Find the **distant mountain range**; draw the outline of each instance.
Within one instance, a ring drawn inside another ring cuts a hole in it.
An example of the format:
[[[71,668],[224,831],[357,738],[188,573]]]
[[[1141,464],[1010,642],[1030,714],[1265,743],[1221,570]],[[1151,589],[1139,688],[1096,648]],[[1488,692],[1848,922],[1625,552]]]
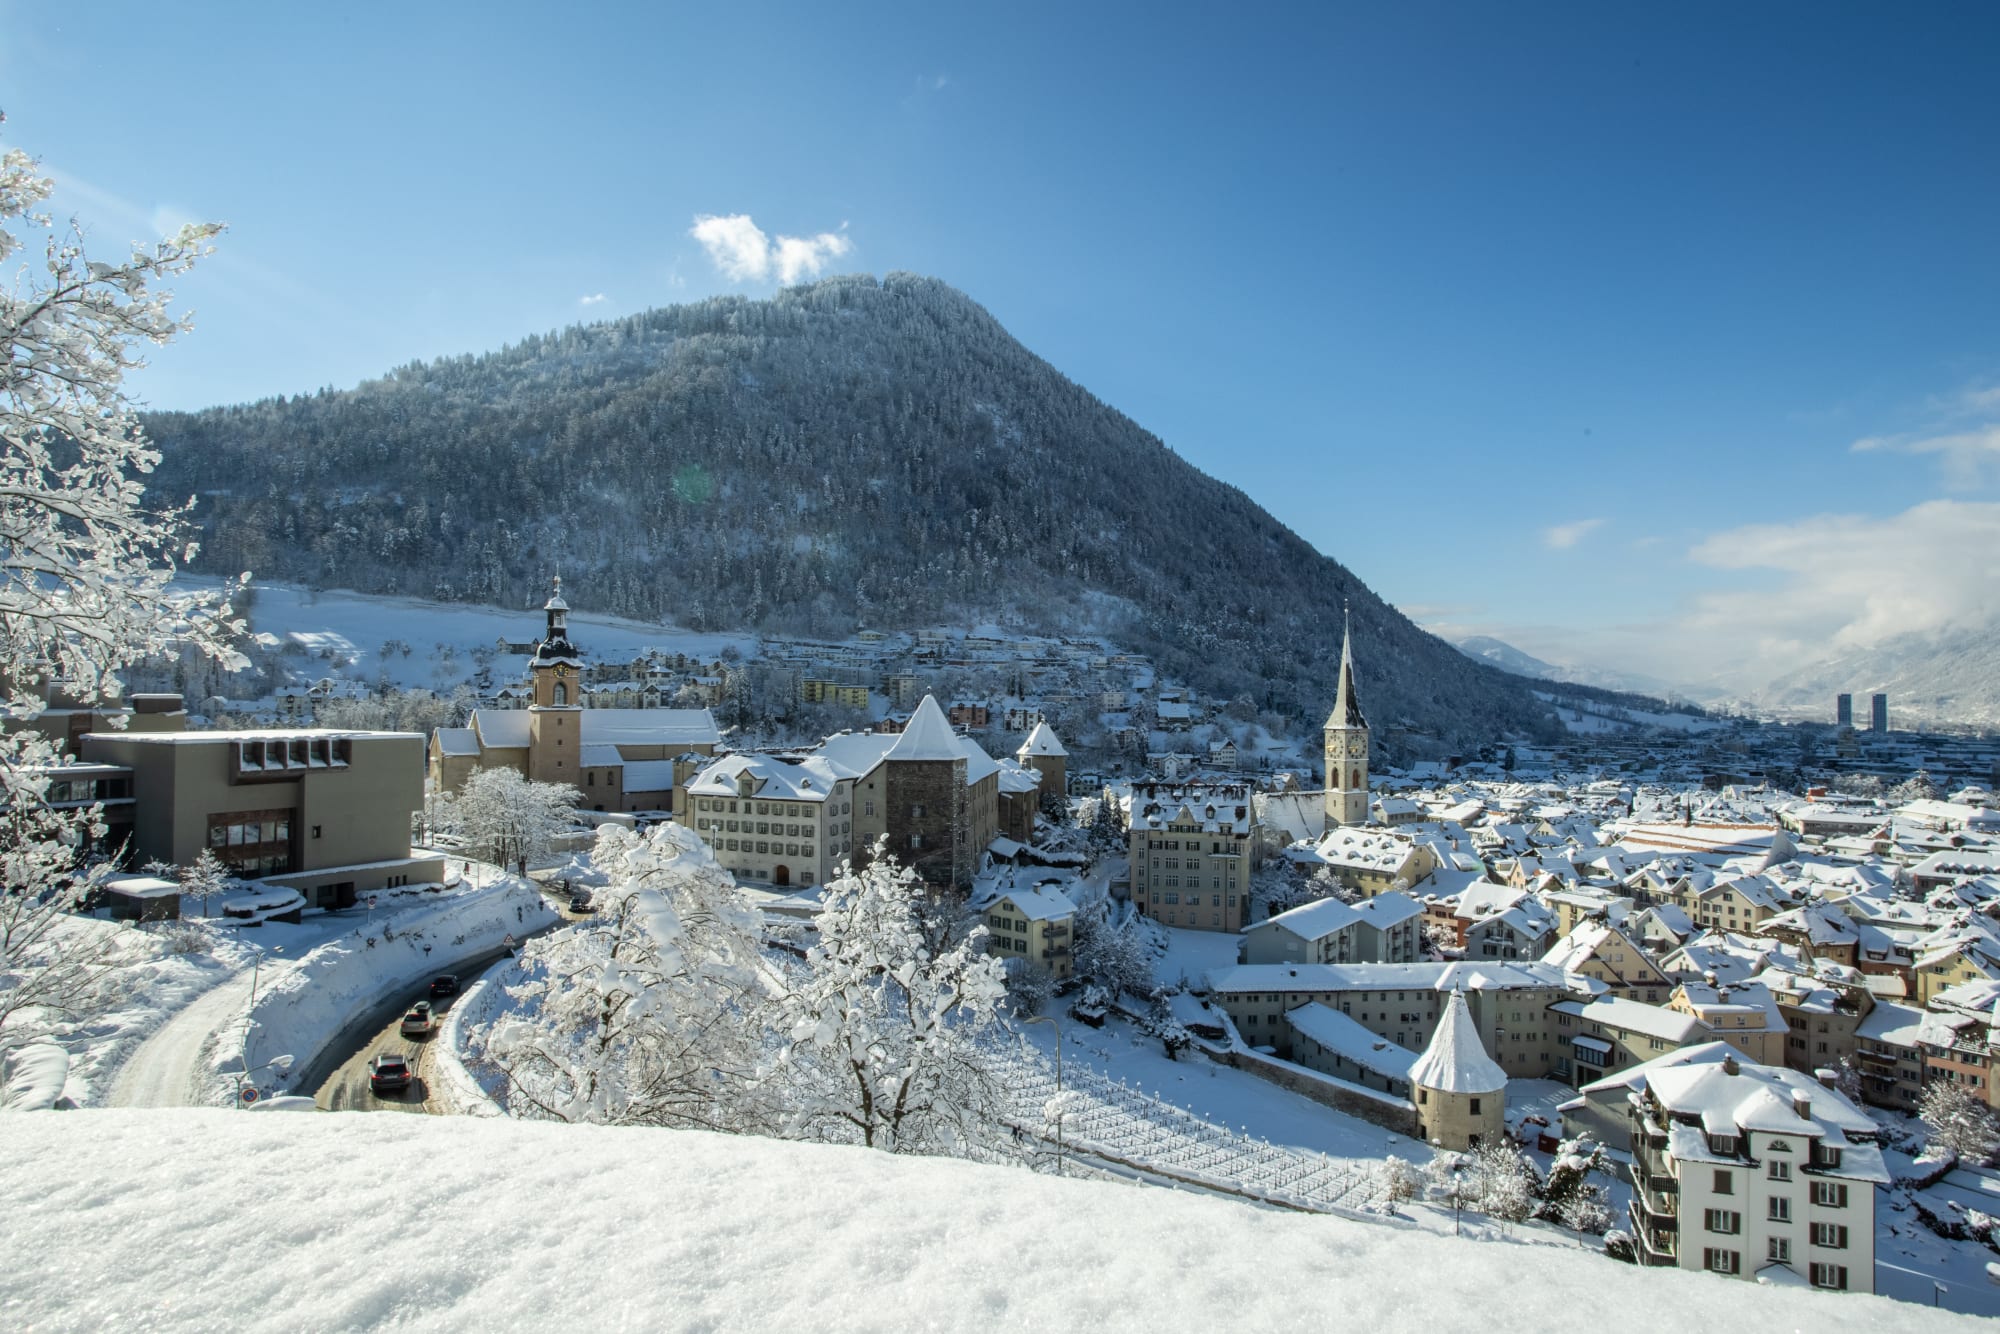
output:
[[[1649,696],[1658,699],[1689,698],[1692,694],[1658,678],[1582,666],[1551,664],[1496,638],[1488,636],[1471,636],[1455,641],[1455,647],[1468,656],[1520,676],[1549,681],[1590,686],[1605,690]]]
[[[977,303],[934,279],[895,274],[831,279],[759,300],[720,298],[538,336],[497,352],[412,364],[354,388],[148,419],[164,457],[152,484],[162,495],[197,495],[204,570],[517,609],[539,604],[555,571],[576,608],[716,630],[828,634],[992,620],[1047,631],[1092,631],[1152,657],[1167,675],[1315,730],[1332,702],[1344,605],[1351,605],[1364,706],[1396,753],[1559,733],[1551,708],[1518,678],[1470,659],[1420,628],[1226,482],[1207,476],[1019,344]]]
[[[1938,723],[1977,726],[2000,726],[2000,626],[1981,629],[1898,636],[1874,647],[1845,651],[1780,677],[1746,695],[1751,705],[1792,717],[1834,720],[1836,694],[1853,693],[1857,722],[1865,727],[1871,693],[1889,694],[1892,728]]]

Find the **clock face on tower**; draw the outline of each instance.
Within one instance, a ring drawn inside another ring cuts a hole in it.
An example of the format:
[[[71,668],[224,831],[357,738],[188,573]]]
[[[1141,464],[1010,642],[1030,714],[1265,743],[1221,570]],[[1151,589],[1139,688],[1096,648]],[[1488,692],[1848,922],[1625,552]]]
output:
[[[1347,753],[1353,757],[1365,757],[1367,746],[1366,740],[1359,736],[1350,736],[1347,740]]]

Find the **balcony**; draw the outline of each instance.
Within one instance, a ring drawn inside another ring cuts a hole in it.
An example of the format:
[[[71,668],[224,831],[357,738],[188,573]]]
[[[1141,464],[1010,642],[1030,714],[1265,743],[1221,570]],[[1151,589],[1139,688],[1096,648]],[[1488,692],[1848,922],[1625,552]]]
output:
[[[1653,1266],[1672,1265],[1677,1263],[1678,1230],[1649,1224],[1635,1201],[1630,1212],[1632,1231],[1638,1246],[1640,1264]]]
[[[1678,1194],[1677,1183],[1670,1177],[1643,1174],[1638,1177],[1639,1189],[1635,1191],[1634,1199],[1648,1215],[1656,1219],[1672,1221],[1678,1218]]]

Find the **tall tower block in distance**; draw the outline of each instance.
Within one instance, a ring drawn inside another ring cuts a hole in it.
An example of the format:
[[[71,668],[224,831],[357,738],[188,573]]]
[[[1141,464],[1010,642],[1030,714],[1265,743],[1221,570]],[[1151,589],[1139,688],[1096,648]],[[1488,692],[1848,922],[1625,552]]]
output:
[[[1351,627],[1344,623],[1342,653],[1335,702],[1324,729],[1326,789],[1325,802],[1327,828],[1365,824],[1369,817],[1368,763],[1369,759],[1369,728],[1358,704],[1351,648]]]
[[[1851,728],[1853,724],[1853,696],[1847,692],[1836,695],[1836,725],[1843,728]]]
[[[1876,693],[1871,696],[1871,717],[1870,730],[1877,733],[1885,733],[1889,732],[1888,711],[1888,695],[1884,693]]]

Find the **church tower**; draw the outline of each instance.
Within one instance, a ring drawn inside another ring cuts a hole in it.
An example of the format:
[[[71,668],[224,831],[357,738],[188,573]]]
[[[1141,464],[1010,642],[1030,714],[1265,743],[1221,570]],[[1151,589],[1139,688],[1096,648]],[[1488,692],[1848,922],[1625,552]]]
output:
[[[1324,729],[1326,823],[1329,830],[1336,827],[1366,824],[1369,818],[1368,762],[1369,758],[1369,728],[1359,706],[1354,679],[1351,646],[1351,630],[1344,624],[1342,655],[1335,703]]]
[[[566,620],[568,607],[561,594],[560,576],[555,576],[551,598],[545,603],[547,630],[530,664],[534,699],[529,708],[528,778],[532,781],[575,785],[579,780],[581,695],[580,691],[581,652],[567,639]]]

